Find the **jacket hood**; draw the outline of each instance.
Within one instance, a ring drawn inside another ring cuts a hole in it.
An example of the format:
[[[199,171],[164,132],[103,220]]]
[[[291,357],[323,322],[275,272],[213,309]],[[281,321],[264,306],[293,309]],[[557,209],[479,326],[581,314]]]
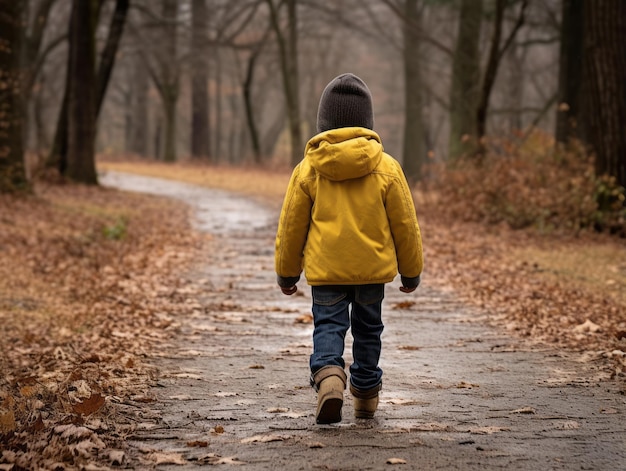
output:
[[[330,180],[337,181],[359,178],[371,173],[380,162],[383,152],[381,140],[377,133],[369,129],[358,127],[349,127],[330,130],[319,134],[310,139],[305,148],[305,158],[309,159],[310,164],[322,175]]]

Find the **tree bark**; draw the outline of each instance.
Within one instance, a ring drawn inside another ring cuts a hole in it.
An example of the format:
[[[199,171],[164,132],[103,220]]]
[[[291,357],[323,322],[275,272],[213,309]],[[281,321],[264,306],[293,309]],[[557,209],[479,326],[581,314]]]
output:
[[[583,77],[583,69],[580,65],[583,61],[584,15],[584,0],[562,0],[562,13],[560,54],[559,63],[558,94],[558,107],[556,121],[556,140],[561,143],[566,143],[572,137],[584,138],[581,119],[582,115],[582,101],[581,88]]]
[[[252,101],[252,88],[255,65],[261,48],[257,48],[252,51],[248,60],[245,79],[243,86],[243,96],[245,108],[247,125],[249,132],[253,153],[254,160],[256,164],[261,164],[262,158],[259,136],[254,116]]]
[[[585,0],[585,18],[586,24],[585,35],[584,71],[591,113],[587,116],[588,126],[588,141],[596,155],[596,174],[601,175],[606,174],[616,178],[619,185],[626,186],[626,3],[622,0]]]
[[[208,23],[208,12],[206,0],[192,0],[192,23],[191,54],[193,62],[192,67],[192,113],[191,136],[191,156],[196,157],[210,158],[210,132],[209,109],[208,78],[208,67],[206,45],[208,41],[207,33]]]
[[[134,71],[133,75],[134,79],[132,86],[132,99],[131,122],[129,149],[133,153],[145,157],[148,153],[148,132],[149,126],[148,103],[149,75],[145,65],[143,61],[137,58],[134,65]]]
[[[94,85],[95,89],[93,109],[95,114],[94,126],[96,126],[93,138],[95,147],[95,132],[97,128],[97,119],[104,99],[122,34],[129,6],[129,0],[117,0],[115,10],[112,17],[106,44],[102,52],[97,74],[95,72],[95,31],[102,2],[98,0],[86,0],[85,4],[94,2],[90,12],[91,17],[89,21],[93,23],[93,32],[94,37],[89,40],[93,42],[94,68]],[[62,176],[68,172],[69,130],[69,102],[74,84],[72,80],[72,59],[71,55],[68,59],[68,64],[64,94],[60,110],[52,148],[46,162],[47,168],[56,168]],[[72,41],[77,39],[73,34],[72,28],[76,21],[74,17],[76,7],[72,7],[69,32],[70,50],[70,56],[72,51]],[[88,41],[85,37],[81,41]],[[85,29],[84,25],[79,25]]]
[[[417,6],[417,0],[405,0],[405,14],[403,27],[405,95],[405,125],[403,143],[403,168],[409,183],[414,183],[422,177],[422,167],[426,160],[424,127],[422,114],[423,102],[419,51],[420,41],[418,32],[420,18]]]
[[[97,92],[96,115],[99,115],[115,62],[116,55],[123,32],[129,7],[130,0],[117,0],[114,12],[112,16],[106,44],[101,54],[97,78]]]
[[[32,15],[32,19],[31,24],[26,25],[22,28],[21,49],[21,67],[23,76],[20,85],[22,88],[23,117],[24,115],[22,130],[24,147],[28,148],[29,128],[29,112],[32,99],[33,89],[42,64],[44,59],[50,51],[60,44],[62,38],[52,41],[46,50],[41,51],[41,46],[49,16],[50,11],[56,0],[43,0],[38,3],[36,11]],[[40,119],[36,115],[35,119]]]
[[[177,122],[176,118],[177,90],[168,87],[168,89],[165,93],[164,101],[165,123],[164,149],[163,154],[163,160],[167,162],[174,162],[176,159],[176,128]]]
[[[476,144],[476,112],[478,101],[480,85],[480,63],[479,48],[483,10],[483,0],[462,0],[459,20],[457,40],[453,60],[452,81],[450,99],[450,128],[449,155],[451,159],[456,159],[462,155],[471,152]]]
[[[0,81],[3,85],[0,89],[0,193],[27,190],[28,184],[25,171],[22,136],[23,116],[23,107],[21,91],[20,61],[22,4],[13,0],[0,0],[0,65]]]
[[[172,162],[176,160],[176,109],[179,93],[179,77],[177,67],[177,32],[178,0],[163,0],[162,7],[162,16],[165,22],[164,29],[164,46],[163,50],[164,54],[161,64],[161,72],[160,83],[156,84],[162,99],[164,108],[165,126],[163,152],[163,160],[167,162]]]
[[[247,62],[246,73],[243,84],[243,98],[246,116],[246,121],[252,148],[254,160],[256,164],[262,163],[262,153],[260,139],[253,108],[252,89],[256,64],[263,48],[268,35],[268,29],[259,42],[252,47]]]
[[[73,0],[70,34],[69,59],[70,63],[68,80],[71,84],[68,100],[68,132],[67,165],[66,175],[73,181],[89,184],[97,184],[97,176],[95,166],[95,149],[97,98],[97,86],[95,70],[96,53],[95,48],[95,32],[97,24],[97,3],[93,0]]]

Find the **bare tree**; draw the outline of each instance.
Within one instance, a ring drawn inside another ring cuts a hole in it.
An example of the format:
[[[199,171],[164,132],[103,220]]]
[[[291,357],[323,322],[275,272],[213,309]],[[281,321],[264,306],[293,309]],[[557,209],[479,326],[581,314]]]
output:
[[[191,153],[193,157],[210,157],[210,133],[209,110],[208,79],[208,56],[206,47],[208,43],[208,12],[206,0],[192,0],[191,21],[191,84],[192,92]]]
[[[149,84],[150,78],[144,61],[139,57],[142,53],[142,50],[135,53],[136,59],[132,65],[132,71],[133,80],[131,83],[131,114],[129,134],[128,150],[133,153],[145,157],[148,153],[148,137],[149,119],[148,106],[149,102],[148,97]]]
[[[285,32],[280,23],[280,5],[276,5],[274,0],[266,0],[269,8],[271,21],[279,49],[282,78],[286,101],[289,124],[289,132],[291,143],[291,162],[294,166],[302,159],[302,141],[300,125],[300,107],[299,102],[298,55],[297,14],[297,0],[285,0],[287,11],[287,31]]]
[[[254,114],[253,106],[252,91],[255,71],[257,63],[268,35],[269,29],[266,32],[258,42],[251,46],[249,55],[246,66],[246,70],[243,85],[243,96],[245,108],[246,120],[250,136],[254,160],[258,164],[262,163],[262,154],[260,138]]]
[[[560,37],[561,41],[560,45],[558,89],[558,107],[556,123],[556,138],[558,142],[565,143],[571,138],[577,136],[582,137],[583,130],[581,124],[582,102],[581,88],[583,77],[583,70],[581,66],[581,59],[583,55],[584,21],[584,0],[562,0],[562,15]]]
[[[54,140],[47,162],[48,167],[57,168],[61,174],[85,183],[97,183],[94,158],[97,118],[101,109],[115,61],[117,51],[122,34],[129,6],[129,0],[117,0],[110,24],[106,43],[101,54],[97,74],[95,69],[96,53],[95,36],[102,0],[91,0],[83,2],[87,4],[76,5],[74,0],[70,17],[68,65],[65,89]],[[73,118],[78,129],[85,127],[85,132],[72,128],[70,123]],[[85,99],[93,100],[82,107],[79,101]],[[82,142],[69,143],[72,138],[78,139]],[[74,155],[70,158],[70,146],[73,146]],[[77,100],[72,109],[72,96]],[[80,118],[81,113],[85,113],[85,121]],[[88,118],[86,113],[92,113],[94,118]],[[83,15],[77,20],[75,14]],[[92,162],[82,162],[83,158]],[[72,28],[78,28],[78,33]],[[71,119],[70,113],[75,113]]]
[[[97,184],[97,176],[94,156],[95,148],[97,101],[97,94],[95,68],[96,50],[95,52],[96,6],[95,1],[87,0],[74,0],[70,19],[68,76],[66,80],[70,83],[68,101],[67,164],[66,175],[73,181],[90,184]]]
[[[501,46],[501,41],[504,15],[507,4],[507,0],[495,0],[495,6],[493,32],[491,40],[490,49],[486,65],[476,112],[476,137],[478,141],[477,155],[483,155],[485,151],[483,139],[486,134],[487,117],[488,113],[490,96],[496,79],[498,70],[503,56],[512,43],[517,33],[525,21],[525,12],[528,5],[528,0],[522,0],[518,17],[508,36]]]
[[[405,99],[405,126],[403,144],[403,169],[410,183],[417,181],[422,177],[422,167],[426,159],[424,127],[422,113],[423,106],[421,64],[419,53],[420,41],[419,33],[420,29],[420,20],[417,0],[404,0],[404,17],[403,32],[404,44],[403,53],[404,57]]]
[[[452,69],[452,83],[450,89],[450,124],[449,157],[455,159],[473,149],[475,145],[476,119],[476,110],[478,103],[478,96],[480,85],[480,60],[479,49],[483,11],[483,0],[461,0],[458,29]]]

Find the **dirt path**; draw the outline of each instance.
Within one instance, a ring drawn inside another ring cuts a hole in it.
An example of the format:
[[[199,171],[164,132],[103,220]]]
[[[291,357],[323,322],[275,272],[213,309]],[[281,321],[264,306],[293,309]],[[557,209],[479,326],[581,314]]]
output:
[[[310,311],[310,290],[300,282],[302,296],[287,298],[274,286],[273,243],[277,213],[242,196],[160,180],[110,173],[102,179],[106,185],[182,198],[197,209],[197,227],[215,234],[210,251],[192,274],[198,288],[189,291],[189,315],[179,319],[178,337],[169,339],[160,355],[150,361],[161,370],[157,388],[153,388],[158,402],[128,405],[128,418],[136,423],[126,458],[126,465],[133,468],[182,469],[204,464],[237,465],[239,469],[386,469],[392,457],[407,462],[401,469],[579,469],[612,470],[626,469],[625,397],[619,393],[620,386],[602,377],[592,363],[551,350],[532,347],[471,320],[475,313],[458,303],[452,294],[429,286],[427,272],[417,295],[407,296],[399,292],[397,283],[388,284],[384,308],[385,330],[381,365],[385,372],[380,408],[374,421],[355,420],[349,393],[343,408],[344,421],[335,426],[314,425],[315,394],[308,385],[312,325],[304,322]],[[350,363],[350,346],[348,342],[345,359]]]

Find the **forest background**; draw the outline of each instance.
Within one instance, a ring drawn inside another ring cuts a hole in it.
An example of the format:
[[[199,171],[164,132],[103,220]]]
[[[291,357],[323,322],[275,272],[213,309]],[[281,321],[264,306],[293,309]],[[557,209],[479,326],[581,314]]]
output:
[[[243,191],[278,206],[291,168],[301,159],[305,142],[314,135],[318,99],[327,82],[347,70],[363,77],[373,93],[376,128],[388,152],[400,161],[414,190],[431,273],[443,285],[451,285],[470,301],[493,310],[494,320],[517,334],[603,357],[613,377],[623,377],[626,330],[626,263],[624,258],[626,157],[626,1],[609,0],[0,0],[0,272],[0,305],[6,346],[1,361],[0,432],[7,443],[23,443],[24,437],[102,409],[106,398],[136,393],[149,379],[139,357],[156,344],[154,332],[168,327],[153,313],[180,309],[178,294],[163,295],[163,286],[176,285],[171,276],[187,267],[202,244],[189,226],[185,210],[175,204],[98,189],[98,171],[117,168]],[[80,365],[86,361],[100,364],[97,380],[88,379]],[[121,325],[133,332],[133,348],[119,334]],[[75,382],[81,380],[91,385],[82,396],[76,394]]]

